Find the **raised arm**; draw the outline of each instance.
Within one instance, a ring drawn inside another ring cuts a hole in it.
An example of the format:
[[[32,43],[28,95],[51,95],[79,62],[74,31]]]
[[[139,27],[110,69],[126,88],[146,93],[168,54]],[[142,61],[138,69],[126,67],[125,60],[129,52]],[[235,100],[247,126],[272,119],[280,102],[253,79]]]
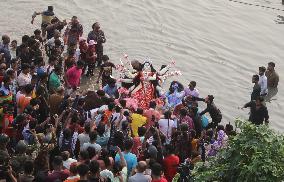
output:
[[[35,17],[38,15],[42,14],[42,12],[34,12],[32,16],[31,24],[35,23],[34,22]]]

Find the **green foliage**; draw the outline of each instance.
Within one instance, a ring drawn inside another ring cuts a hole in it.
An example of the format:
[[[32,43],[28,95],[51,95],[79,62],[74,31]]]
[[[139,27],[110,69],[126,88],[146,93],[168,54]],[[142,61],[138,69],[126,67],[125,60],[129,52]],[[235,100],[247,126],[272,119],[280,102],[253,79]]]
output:
[[[235,136],[229,139],[228,146],[220,151],[216,157],[209,158],[207,162],[203,163],[198,163],[192,173],[195,181],[214,181],[237,182],[257,182],[261,181],[270,182],[284,181],[284,136],[276,133],[276,132],[268,128],[268,126],[264,125],[257,126],[246,121],[236,120],[236,126],[242,131]]]

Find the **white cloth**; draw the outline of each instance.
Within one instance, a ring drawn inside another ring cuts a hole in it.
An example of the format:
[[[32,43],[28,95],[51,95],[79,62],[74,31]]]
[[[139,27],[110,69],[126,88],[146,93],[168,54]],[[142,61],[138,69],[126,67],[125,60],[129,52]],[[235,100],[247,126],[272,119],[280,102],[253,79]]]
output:
[[[25,73],[21,72],[18,77],[17,80],[17,82],[20,87],[23,86],[24,86],[31,83],[31,79],[32,79],[31,75],[29,73],[27,74],[23,74]]]
[[[185,96],[189,96],[190,95],[195,97],[199,97],[199,91],[195,88],[192,90],[191,91],[188,87],[186,90],[185,88]]]
[[[262,75],[259,75],[259,83],[261,87],[261,91],[260,95],[266,95],[268,91],[267,88],[267,77],[264,75],[260,76]]]
[[[51,48],[55,46],[55,40],[53,36],[52,38],[47,41],[46,45],[50,47]],[[61,41],[61,45],[64,46],[64,41],[60,36],[59,39]]]
[[[173,127],[174,129],[175,123],[173,120],[169,119],[160,119],[158,122],[159,126],[159,130],[164,134],[169,141],[171,140],[172,131]]]
[[[70,158],[69,158],[65,161],[63,161],[63,165],[66,169],[70,170],[70,165],[75,162],[77,162],[77,160]]]
[[[80,149],[82,147],[84,143],[86,143],[90,142],[90,139],[89,134],[83,133],[82,133],[78,135],[78,139],[80,143]]]
[[[89,141],[88,143],[84,143],[81,149],[81,151],[85,151],[90,147],[94,148],[97,154],[98,153],[101,151],[101,146],[100,145],[95,143],[91,144]]]

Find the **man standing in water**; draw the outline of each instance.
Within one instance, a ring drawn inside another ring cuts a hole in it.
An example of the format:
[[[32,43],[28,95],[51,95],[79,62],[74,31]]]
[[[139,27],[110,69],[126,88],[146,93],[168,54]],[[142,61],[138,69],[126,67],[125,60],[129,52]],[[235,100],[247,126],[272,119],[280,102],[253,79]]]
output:
[[[93,24],[92,27],[93,30],[89,32],[87,40],[89,42],[91,40],[93,40],[97,42],[96,47],[96,52],[97,56],[96,63],[97,61],[97,66],[100,66],[102,64],[103,50],[103,43],[107,42],[106,41],[106,39],[104,33],[100,28],[100,26],[99,22],[97,22]]]
[[[273,62],[269,62],[268,64],[267,71],[265,73],[266,78],[267,76],[267,81],[268,93],[266,99],[268,101],[270,101],[271,98],[277,94],[278,90],[277,85],[278,87],[279,78],[278,74],[275,71],[275,63]]]
[[[31,24],[33,24],[34,20],[37,15],[42,15],[42,21],[41,25],[42,33],[42,37],[45,37],[46,33],[46,28],[50,23],[51,25],[51,21],[55,16],[55,15],[53,11],[53,6],[48,6],[48,9],[46,11],[40,12],[34,12],[34,14],[32,16]]]
[[[254,124],[258,125],[263,124],[263,122],[264,120],[267,125],[269,122],[269,117],[267,108],[263,104],[264,99],[261,97],[257,97],[255,101],[251,101],[244,105],[245,106],[241,109],[245,108],[250,107],[250,112],[249,121],[250,121]]]
[[[68,24],[66,29],[65,32],[65,36],[67,39],[67,43],[68,47],[71,45],[77,45],[77,44],[79,41],[79,37],[81,37],[83,33],[83,27],[80,23],[77,17],[78,16],[73,16],[70,23]]]
[[[216,107],[213,101],[214,100],[214,96],[212,95],[207,95],[209,96],[204,99],[204,100],[207,105],[206,109],[200,113],[200,117],[201,116],[206,113],[209,112],[210,115],[212,119],[212,124],[211,122],[208,126],[208,128],[216,128],[219,122],[220,123],[222,119],[222,114],[220,110]]]
[[[254,83],[253,90],[251,94],[251,101],[253,100],[257,100],[255,99],[260,96],[261,90],[261,86],[259,84],[259,75],[253,75],[252,79],[252,83]]]
[[[262,66],[263,67],[259,67],[259,84],[261,87],[261,91],[260,95],[263,96],[267,95],[267,77],[265,75],[266,68]]]

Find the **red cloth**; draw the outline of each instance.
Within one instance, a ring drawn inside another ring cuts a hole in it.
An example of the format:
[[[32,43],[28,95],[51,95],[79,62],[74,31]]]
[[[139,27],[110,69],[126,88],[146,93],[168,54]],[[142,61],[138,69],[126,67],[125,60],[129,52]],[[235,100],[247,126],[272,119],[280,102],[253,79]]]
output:
[[[49,182],[53,182],[59,179],[62,181],[66,180],[69,176],[70,174],[71,173],[67,170],[63,170],[61,171],[54,171],[48,175],[47,180]]]
[[[177,172],[177,168],[179,164],[179,157],[174,155],[170,155],[170,156],[165,157],[163,161],[163,165],[165,170],[164,169],[164,174],[166,178],[168,181],[172,181],[172,180],[176,174]]]
[[[158,180],[153,180],[151,182],[169,182],[165,178],[162,178]],[[169,181],[170,182],[170,181]]]
[[[145,110],[149,108],[149,105],[150,101],[154,99],[154,88],[152,83],[148,81],[143,81],[143,75],[142,77],[141,74],[139,75],[141,80],[142,88],[141,88],[134,93],[133,92],[132,97],[138,101],[138,107],[143,109]],[[153,74],[154,73],[150,73],[149,76],[152,76]]]
[[[73,88],[75,88],[79,86],[80,84],[80,78],[82,73],[82,69],[78,69],[77,66],[73,66],[73,67],[69,69],[66,73],[67,79],[68,84]]]

